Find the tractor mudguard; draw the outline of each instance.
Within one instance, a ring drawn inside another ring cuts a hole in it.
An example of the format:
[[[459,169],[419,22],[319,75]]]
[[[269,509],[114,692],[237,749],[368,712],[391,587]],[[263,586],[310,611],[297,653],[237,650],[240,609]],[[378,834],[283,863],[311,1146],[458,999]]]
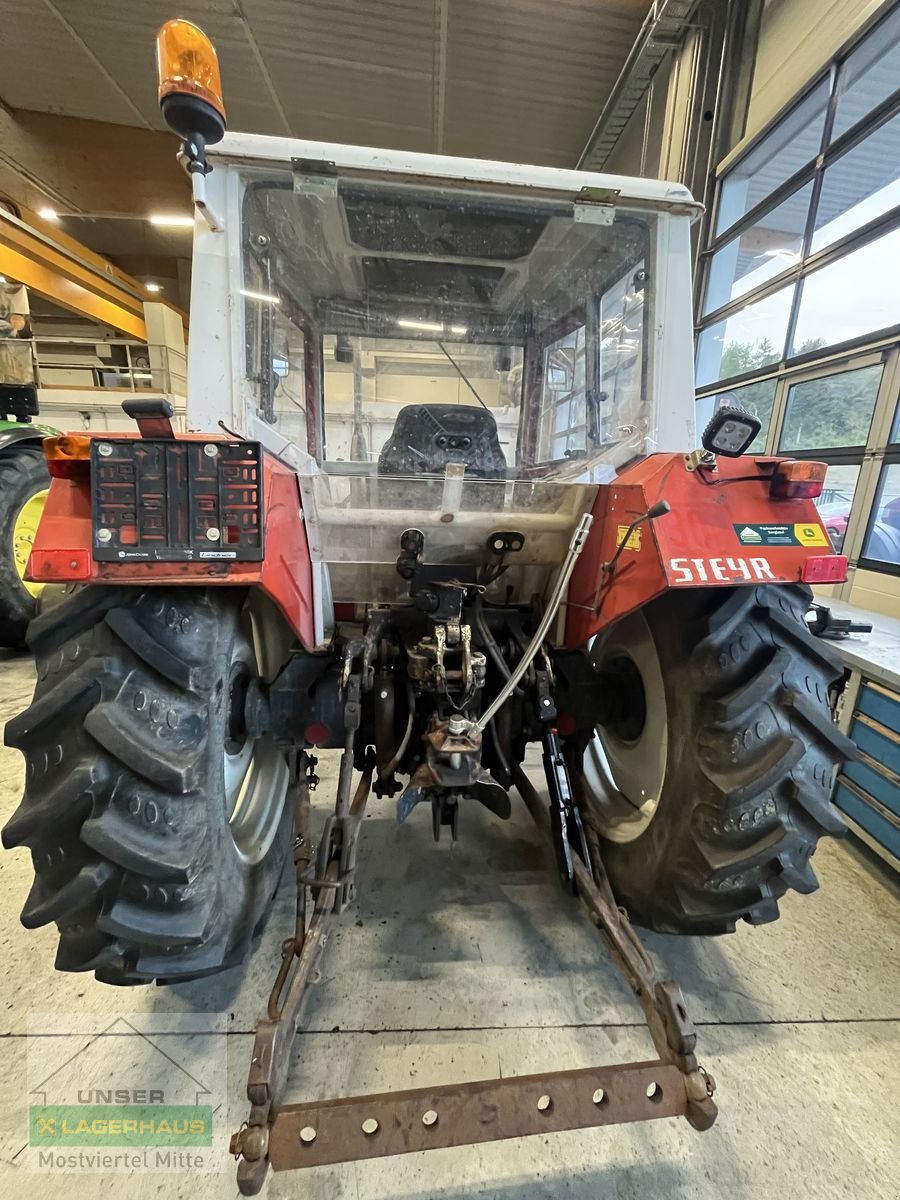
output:
[[[51,428],[28,423],[0,421],[0,451],[12,444],[30,442],[39,445],[47,435],[51,435],[57,432]]]
[[[594,522],[570,582],[564,644],[571,649],[582,646],[599,631],[671,588],[728,587],[743,585],[841,582],[846,579],[847,558],[833,553],[831,542],[811,499],[778,499],[769,494],[776,460],[770,457],[719,458],[715,470],[689,468],[684,455],[657,453],[623,470],[612,484],[600,486],[593,510]],[[631,528],[632,523],[661,501],[668,502],[669,512]]]
[[[263,487],[262,510],[264,555],[260,561],[239,561],[199,557],[189,561],[133,561],[122,555],[121,560],[97,561],[93,552],[91,477],[88,461],[73,463],[70,478],[53,477],[25,576],[33,582],[131,585],[144,587],[165,585],[241,587],[258,586],[278,607],[305,649],[315,647],[312,569],[297,476],[279,460],[263,450]],[[222,442],[221,437],[178,435],[184,440]],[[125,435],[117,434],[102,440],[119,441]]]

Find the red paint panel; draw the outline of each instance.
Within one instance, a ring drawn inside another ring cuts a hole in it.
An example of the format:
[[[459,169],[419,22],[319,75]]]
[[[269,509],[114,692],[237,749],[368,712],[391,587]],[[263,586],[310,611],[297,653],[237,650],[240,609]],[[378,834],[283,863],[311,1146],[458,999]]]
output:
[[[98,563],[92,559],[90,481],[53,478],[28,565],[27,579],[41,583],[90,582],[142,586],[172,585],[241,586],[258,585],[275,602],[305,647],[311,648],[315,643],[312,603],[313,594],[311,564],[305,525],[302,519],[298,479],[278,458],[265,454],[265,558],[263,562]]]
[[[803,579],[804,564],[811,558],[841,558],[829,554],[831,544],[812,501],[804,499],[775,499],[770,496],[770,482],[776,459],[720,459],[718,472],[687,471],[682,455],[655,455],[624,470],[615,483],[601,487],[593,510],[594,524],[569,586],[566,645],[583,645],[594,633],[672,587],[727,587],[765,582],[790,583]],[[670,513],[640,527],[640,537],[621,553],[612,577],[601,568],[611,559],[624,529],[640,514],[662,499],[670,503]],[[765,544],[769,531],[762,531],[760,543],[742,542],[740,531],[746,528],[752,536],[754,526],[784,526],[810,544]],[[827,569],[843,579],[839,565]]]

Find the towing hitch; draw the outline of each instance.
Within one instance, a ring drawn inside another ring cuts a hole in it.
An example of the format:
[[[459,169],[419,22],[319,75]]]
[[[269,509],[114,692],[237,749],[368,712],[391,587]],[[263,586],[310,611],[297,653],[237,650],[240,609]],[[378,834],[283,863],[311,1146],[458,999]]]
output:
[[[294,755],[291,774],[295,806],[296,923],[293,936],[282,944],[282,962],[271,993],[266,1017],[258,1023],[246,1088],[251,1107],[247,1122],[231,1139],[230,1152],[238,1159],[237,1180],[240,1193],[253,1196],[262,1189],[269,1168],[279,1171],[381,1157],[441,1147],[469,1145],[535,1134],[682,1116],[699,1132],[710,1128],[716,1119],[715,1083],[695,1058],[696,1034],[678,984],[665,978],[615,901],[596,844],[588,850],[584,830],[566,837],[565,871],[620,971],[640,1002],[658,1056],[652,1061],[593,1067],[297,1104],[282,1104],[302,1009],[333,919],[353,895],[357,839],[376,764],[370,751],[354,795],[350,798],[353,729],[343,752],[335,808],[314,856],[309,840],[310,790],[315,784],[314,761],[302,751]],[[560,794],[561,770],[557,743],[551,742],[544,757],[552,803],[549,807],[520,766],[512,767],[512,780],[540,830],[560,848],[560,807],[566,816],[576,809],[569,796]],[[355,689],[349,687],[347,706],[352,721]]]

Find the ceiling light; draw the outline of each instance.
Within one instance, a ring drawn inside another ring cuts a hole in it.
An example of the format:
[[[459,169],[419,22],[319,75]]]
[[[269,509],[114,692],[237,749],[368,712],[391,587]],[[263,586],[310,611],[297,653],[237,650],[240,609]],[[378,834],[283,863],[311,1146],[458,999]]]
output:
[[[423,331],[443,333],[444,327],[442,323],[421,321],[412,319],[400,318],[396,322],[399,327]]]
[[[162,290],[159,284],[155,282],[147,282],[145,285],[146,290],[151,293],[158,293]]]
[[[187,228],[193,228],[194,224],[194,220],[193,216],[154,214],[149,217],[150,223],[155,226]]]
[[[280,299],[278,296],[242,289],[241,294],[249,299],[261,302],[276,304],[280,303]]]
[[[430,322],[407,318],[400,318],[395,322],[399,327],[416,330],[443,334],[447,332],[454,335],[463,336],[467,334],[469,328],[459,325],[452,325],[448,326],[440,322]]]
[[[47,221],[59,221],[59,216],[57,212],[54,208],[47,206],[38,209],[38,216]]]

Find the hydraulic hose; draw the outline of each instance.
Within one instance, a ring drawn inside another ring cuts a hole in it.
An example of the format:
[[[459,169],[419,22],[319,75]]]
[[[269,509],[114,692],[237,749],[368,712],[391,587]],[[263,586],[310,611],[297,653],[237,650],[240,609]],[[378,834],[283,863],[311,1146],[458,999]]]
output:
[[[512,693],[542,646],[564,596],[578,557],[583,549],[594,518],[588,513],[584,513],[571,539],[567,555],[563,563],[541,621],[525,652],[513,670],[490,706],[474,723],[477,728],[483,731]]]

